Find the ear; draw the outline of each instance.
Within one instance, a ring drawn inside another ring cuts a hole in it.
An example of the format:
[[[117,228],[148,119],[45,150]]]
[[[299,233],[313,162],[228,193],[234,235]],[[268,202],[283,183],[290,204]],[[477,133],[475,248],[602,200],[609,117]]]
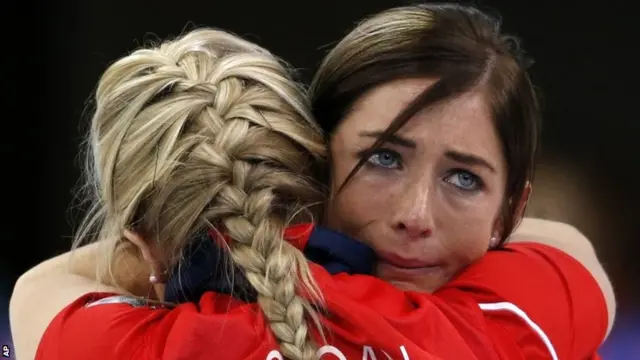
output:
[[[148,245],[146,241],[137,233],[130,230],[125,229],[123,232],[123,236],[129,241],[136,246],[142,255],[145,261],[149,261],[152,256]]]
[[[528,181],[527,181],[520,199],[519,200],[519,204],[516,210],[514,217],[514,221],[515,225],[513,231],[517,228],[524,217],[528,203],[529,202],[532,190],[532,184]]]
[[[512,231],[516,229],[522,220],[524,216],[526,209],[527,205],[529,201],[532,189],[531,183],[528,180],[525,185],[524,189],[518,201],[519,203],[514,215],[514,223],[515,225]],[[503,225],[503,221],[502,217],[498,217],[495,222],[492,233],[492,238],[500,239],[504,230]]]
[[[150,243],[141,237],[138,233],[125,229],[123,232],[123,236],[138,248],[144,260],[149,266],[151,277],[152,275],[154,282],[150,276],[150,282],[156,295],[159,300],[163,300],[164,296],[164,284],[166,281],[166,276],[167,272],[163,265],[158,249],[150,244]]]

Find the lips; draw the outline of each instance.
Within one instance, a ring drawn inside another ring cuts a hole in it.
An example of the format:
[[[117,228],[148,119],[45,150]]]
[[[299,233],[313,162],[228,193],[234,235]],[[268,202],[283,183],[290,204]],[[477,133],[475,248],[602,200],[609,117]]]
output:
[[[433,292],[447,282],[451,277],[451,272],[447,264],[443,261],[442,257],[433,256],[433,253],[429,254],[423,254],[428,258],[405,257],[393,253],[377,252],[379,259],[375,272],[378,277],[388,282],[398,288],[406,291]]]
[[[378,256],[381,263],[386,263],[400,269],[419,269],[437,267],[439,266],[439,263],[435,261],[413,258],[407,258],[391,253],[379,252]]]

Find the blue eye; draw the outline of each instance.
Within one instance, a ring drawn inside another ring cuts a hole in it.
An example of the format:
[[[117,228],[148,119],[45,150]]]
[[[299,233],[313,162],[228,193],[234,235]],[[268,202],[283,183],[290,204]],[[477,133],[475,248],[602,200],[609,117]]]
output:
[[[444,180],[462,190],[467,191],[475,191],[480,189],[482,184],[478,176],[467,171],[461,170],[455,170]]]
[[[391,169],[395,169],[401,167],[400,156],[397,152],[389,150],[381,149],[373,153],[367,160],[368,163],[372,165]]]

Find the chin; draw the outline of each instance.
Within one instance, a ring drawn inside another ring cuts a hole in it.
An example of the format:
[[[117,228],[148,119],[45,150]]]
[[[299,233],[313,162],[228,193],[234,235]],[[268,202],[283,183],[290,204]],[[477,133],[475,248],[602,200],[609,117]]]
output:
[[[406,291],[423,292],[428,293],[432,293],[438,288],[424,285],[420,285],[409,281],[401,280],[390,280],[389,283],[395,287],[401,290]]]

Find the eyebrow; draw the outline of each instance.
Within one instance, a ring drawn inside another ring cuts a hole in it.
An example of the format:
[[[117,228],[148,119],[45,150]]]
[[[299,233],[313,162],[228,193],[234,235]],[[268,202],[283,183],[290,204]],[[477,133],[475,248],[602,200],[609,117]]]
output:
[[[487,161],[480,157],[470,154],[452,150],[450,150],[445,153],[446,157],[457,162],[468,165],[473,166],[473,165],[477,166],[481,166],[486,168],[495,173],[496,171],[494,166],[493,166]]]
[[[496,173],[495,167],[491,165],[487,160],[475,155],[454,150],[448,150],[445,154],[446,157],[454,161],[471,166],[481,166],[486,168],[492,172]],[[416,142],[396,134],[390,134],[387,139],[386,142],[400,146],[411,148],[416,148],[417,146]],[[379,139],[384,133],[384,131],[361,131],[358,136]]]
[[[387,137],[386,142],[400,146],[411,148],[416,148],[416,142],[412,140],[399,136],[396,134],[392,134]],[[377,139],[381,137],[384,133],[384,131],[364,131],[359,133],[359,136],[364,137],[368,137]]]

